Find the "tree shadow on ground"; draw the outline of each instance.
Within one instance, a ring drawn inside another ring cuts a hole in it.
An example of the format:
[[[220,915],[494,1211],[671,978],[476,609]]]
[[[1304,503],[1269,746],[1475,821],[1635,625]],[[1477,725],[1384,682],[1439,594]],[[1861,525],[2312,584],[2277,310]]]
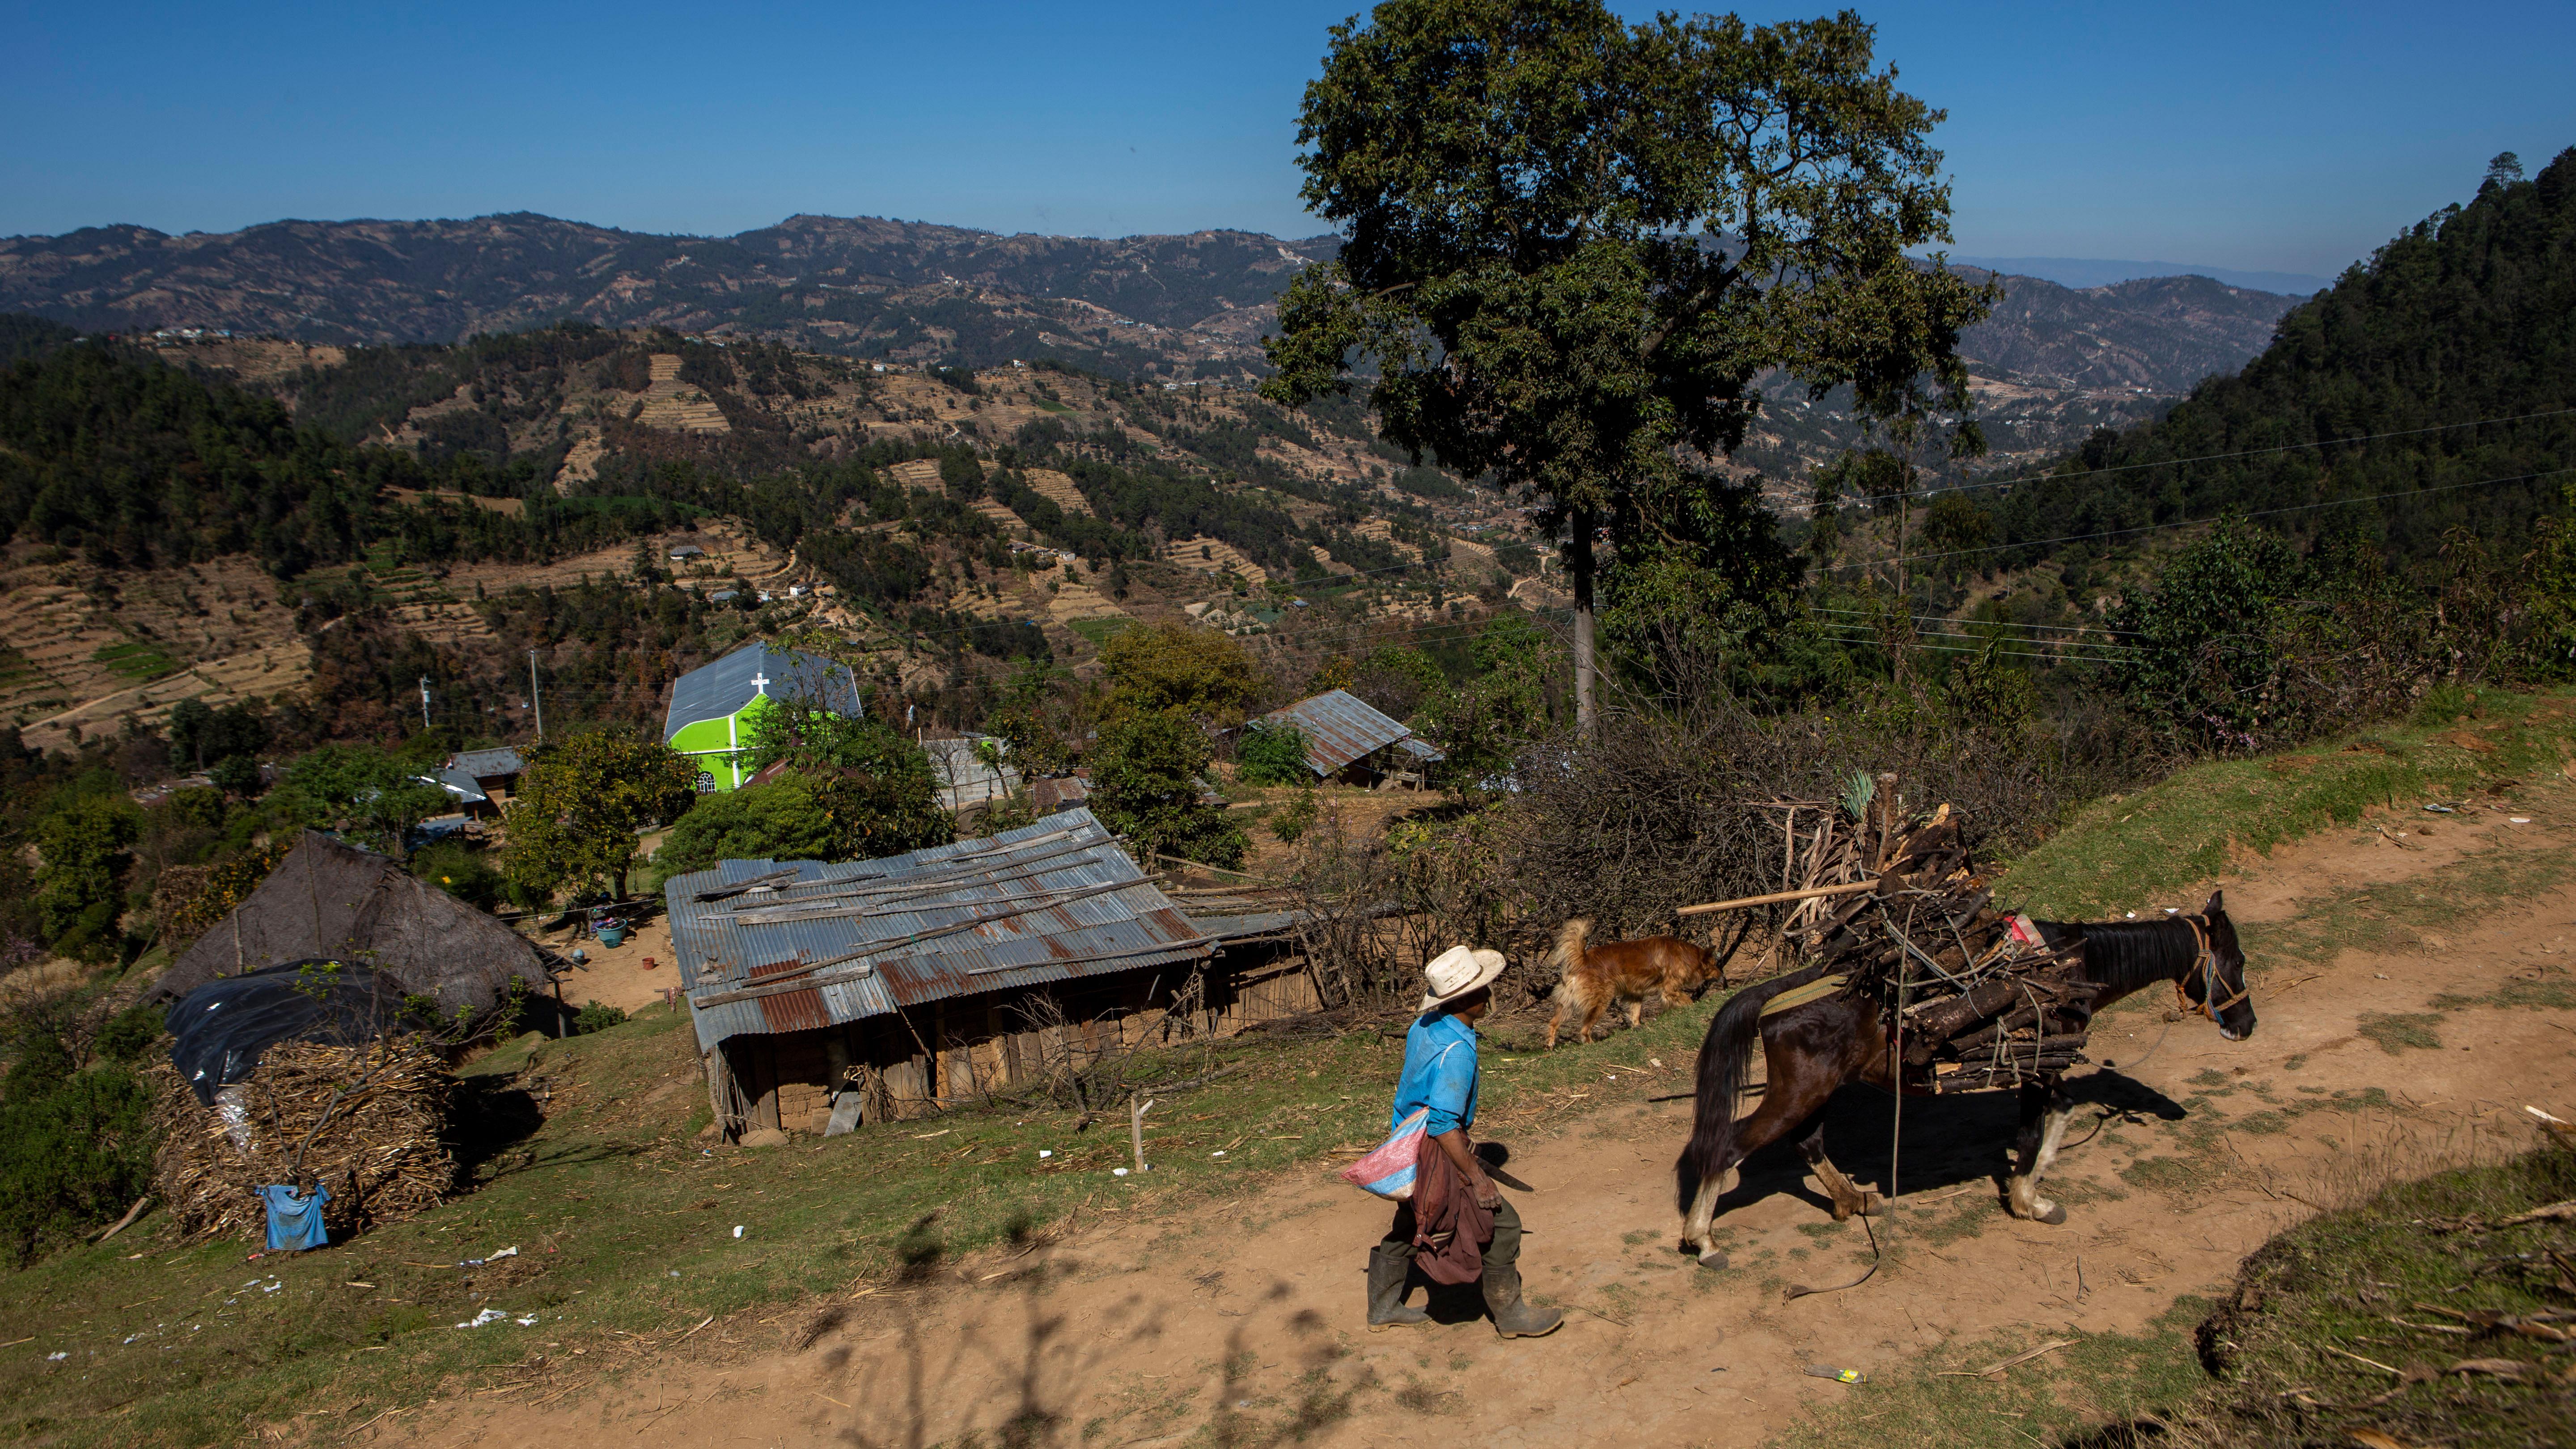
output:
[[[957,1327],[934,1324],[929,1314],[904,1313],[893,1344],[861,1353],[861,1343],[845,1340],[822,1347],[815,1362],[830,1402],[866,1407],[831,1430],[833,1440],[852,1449],[926,1449],[936,1443],[1034,1449],[1089,1443],[1114,1424],[1125,1438],[1197,1442],[1242,1449],[1300,1441],[1344,1418],[1373,1378],[1331,1372],[1342,1353],[1322,1314],[1298,1304],[1285,1281],[1253,1294],[1223,1338],[1177,1329],[1173,1310],[1182,1297],[1204,1293],[1223,1301],[1233,1293],[1218,1272],[1129,1295],[1076,1325],[1052,1299],[1051,1286],[1074,1267],[1047,1253],[1015,1272],[988,1312]],[[835,1315],[800,1336],[800,1349],[837,1334],[845,1319]],[[1259,1374],[1293,1364],[1297,1377],[1285,1384],[1261,1382]],[[1161,1372],[1123,1372],[1134,1361]]]
[[[544,1126],[544,1112],[535,1095],[504,1078],[470,1077],[459,1082],[451,1100],[447,1141],[461,1180],[472,1181],[485,1166],[523,1146]]]

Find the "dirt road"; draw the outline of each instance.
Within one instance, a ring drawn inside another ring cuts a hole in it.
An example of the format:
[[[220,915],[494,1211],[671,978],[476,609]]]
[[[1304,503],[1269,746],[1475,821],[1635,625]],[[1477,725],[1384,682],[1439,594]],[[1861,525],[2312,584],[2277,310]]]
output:
[[[2523,1146],[2525,1101],[2576,1117],[2576,1011],[2460,1001],[2563,981],[2576,940],[2576,903],[2554,819],[2576,820],[2576,792],[2559,791],[2512,825],[2500,811],[2444,818],[2429,837],[2338,829],[2254,863],[2228,889],[2258,967],[2260,1030],[2232,1046],[2197,1018],[2166,1026],[2152,1006],[2112,1013],[2095,1036],[2081,1092],[2127,1109],[2067,1153],[2047,1190],[2071,1209],[2062,1228],[2010,1221],[1997,1211],[1995,1183],[2015,1108],[2003,1093],[1905,1104],[1889,1262],[1863,1287],[1784,1301],[1784,1285],[1845,1283],[1870,1260],[1861,1224],[1835,1225],[1791,1153],[1756,1159],[1725,1209],[1735,1267],[1714,1274],[1675,1254],[1669,1170],[1689,1104],[1620,1105],[1547,1135],[1481,1124],[1519,1149],[1530,1287],[1573,1311],[1553,1338],[1505,1342],[1469,1312],[1443,1307],[1434,1326],[1376,1335],[1362,1331],[1361,1269],[1386,1211],[1317,1171],[1275,1181],[1255,1198],[1164,1216],[1129,1216],[1109,1185],[1064,1239],[1013,1258],[941,1264],[920,1283],[713,1325],[679,1346],[535,1404],[454,1397],[370,1429],[381,1441],[490,1446],[792,1444],[1177,1444],[1218,1423],[1217,1442],[1367,1444],[1423,1431],[1426,1411],[1445,1415],[1436,1431],[1484,1444],[1757,1444],[1850,1389],[1800,1372],[1821,1363],[1881,1374],[1918,1355],[1948,1366],[1991,1329],[2137,1331],[2182,1296],[2221,1288],[2243,1255],[2310,1208],[2369,1187],[2391,1158],[2410,1176],[2445,1154]],[[1892,1121],[1888,1099],[1852,1088],[1828,1110],[1833,1155],[1855,1178],[1885,1188]],[[1615,1036],[1600,1057],[1682,1085],[1687,1064],[1629,1062]]]

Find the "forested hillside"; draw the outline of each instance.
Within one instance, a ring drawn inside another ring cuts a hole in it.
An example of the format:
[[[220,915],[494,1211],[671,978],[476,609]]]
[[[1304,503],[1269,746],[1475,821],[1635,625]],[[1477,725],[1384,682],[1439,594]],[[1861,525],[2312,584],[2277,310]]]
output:
[[[179,698],[288,697],[310,679],[319,709],[295,715],[364,736],[399,718],[430,676],[438,713],[472,721],[527,710],[527,648],[597,715],[643,719],[667,679],[749,634],[820,628],[875,655],[884,680],[923,690],[982,689],[980,671],[1032,656],[1085,660],[1118,629],[1194,609],[1231,631],[1268,632],[1301,589],[1360,619],[1388,610],[1429,616],[1450,599],[1533,581],[1538,559],[1500,499],[1378,444],[1356,406],[1295,417],[1238,391],[1136,385],[1066,367],[881,370],[773,344],[565,325],[453,344],[342,348],[238,338],[113,342],[21,317],[0,332],[16,362],[0,372],[0,612],[44,647],[0,659],[0,717],[47,746],[131,716],[151,725]]]
[[[652,327],[762,339],[810,354],[983,369],[1053,358],[1121,379],[1251,378],[1264,370],[1257,339],[1275,326],[1275,297],[1298,269],[1336,254],[1335,237],[1290,240],[1233,230],[1107,239],[1001,234],[916,222],[804,215],[728,238],[657,237],[523,213],[454,221],[277,222],[232,233],[171,236],[140,227],[97,227],[57,237],[0,238],[0,305],[95,330],[220,329],[332,346],[475,343],[576,317],[606,328]],[[2151,278],[2089,291],[2009,276],[2002,306],[1962,339],[1998,459],[2024,461],[2059,452],[2094,429],[2137,422],[2205,376],[2233,368],[2261,348],[2291,298],[2185,277]],[[1758,428],[1754,459],[1775,472],[1819,462],[1857,435],[1844,411],[1783,396]]]
[[[2395,559],[2428,559],[2459,528],[2500,552],[2520,551],[2576,466],[2576,149],[2527,180],[2503,157],[2471,200],[2428,217],[2281,320],[2279,340],[2237,374],[2209,379],[2158,423],[2097,437],[2042,478],[2016,486],[1994,507],[2003,542],[2027,545],[2013,556],[2031,562],[2065,547],[2053,541],[2246,511],[2299,541],[2338,536],[2377,545]]]

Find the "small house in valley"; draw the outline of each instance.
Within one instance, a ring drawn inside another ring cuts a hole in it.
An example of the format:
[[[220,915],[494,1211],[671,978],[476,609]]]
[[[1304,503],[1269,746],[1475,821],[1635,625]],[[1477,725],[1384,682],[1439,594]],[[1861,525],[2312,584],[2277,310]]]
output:
[[[814,702],[836,713],[856,715],[862,712],[861,693],[850,668],[805,652],[756,641],[680,677],[673,686],[665,724],[665,743],[699,762],[701,791],[730,791],[750,782],[753,769],[745,753],[753,717],[781,698]]]
[[[1291,954],[1294,920],[1282,914],[1191,915],[1165,893],[1086,809],[1075,807],[1016,830],[882,859],[842,863],[729,861],[665,885],[672,939],[716,1118],[729,1136],[765,1129],[826,1133],[929,1114],[1055,1074],[1160,1036],[1223,1032],[1322,1004],[1306,960]]]
[[[1308,769],[1319,779],[1372,787],[1392,783],[1422,784],[1424,769],[1446,756],[1403,724],[1346,691],[1336,688],[1266,715],[1256,722],[1261,726],[1290,725],[1303,735]]]
[[[419,777],[425,782],[440,786],[458,805],[462,814],[470,818],[496,817],[511,795],[525,766],[517,750],[505,747],[464,752],[450,758],[435,775]]]

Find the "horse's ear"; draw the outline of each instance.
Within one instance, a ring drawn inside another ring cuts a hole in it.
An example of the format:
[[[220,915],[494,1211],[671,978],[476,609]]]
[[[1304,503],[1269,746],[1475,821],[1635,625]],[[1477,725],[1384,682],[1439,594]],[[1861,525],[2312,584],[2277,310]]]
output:
[[[2215,890],[2205,904],[2201,914],[2205,916],[2213,916],[2222,914],[2224,910],[2223,899],[2223,889]]]

